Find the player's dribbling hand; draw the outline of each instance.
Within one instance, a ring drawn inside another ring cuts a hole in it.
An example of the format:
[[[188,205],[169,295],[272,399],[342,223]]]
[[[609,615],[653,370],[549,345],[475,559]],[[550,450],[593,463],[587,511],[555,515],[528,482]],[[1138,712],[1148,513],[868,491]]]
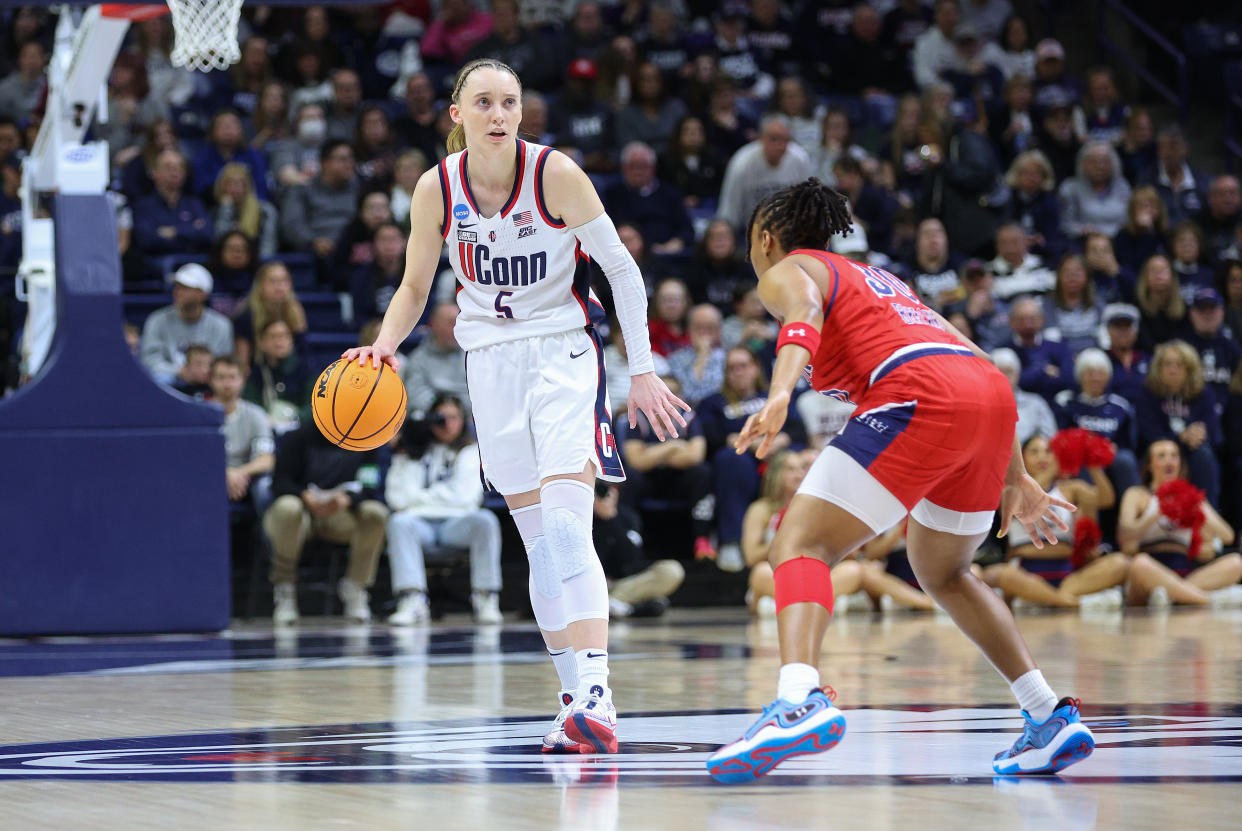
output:
[[[641,410],[647,418],[659,440],[664,441],[667,436],[678,437],[677,424],[684,428],[687,423],[680,411],[690,412],[691,408],[677,396],[672,393],[664,382],[653,371],[633,376],[628,397],[628,417],[630,425],[636,424],[636,412]]]
[[[1001,523],[997,536],[1001,539],[1007,535],[1011,519],[1016,519],[1023,524],[1036,548],[1042,549],[1045,541],[1051,544],[1057,543],[1056,528],[1066,532],[1070,528],[1051,508],[1060,507],[1074,512],[1078,508],[1066,500],[1050,495],[1028,474],[1023,474],[1020,478],[1005,485],[1002,494],[1000,507]]]
[[[771,450],[774,442],[781,431],[786,420],[789,401],[789,393],[777,392],[771,394],[763,408],[748,418],[738,436],[735,450],[738,455],[745,453],[756,439],[762,439],[755,451],[756,458],[762,460]]]
[[[376,344],[369,346],[364,346],[351,348],[342,353],[342,359],[349,361],[356,361],[361,365],[365,365],[369,359],[373,367],[378,368],[381,361],[387,364],[395,371],[399,371],[400,366],[394,350]]]

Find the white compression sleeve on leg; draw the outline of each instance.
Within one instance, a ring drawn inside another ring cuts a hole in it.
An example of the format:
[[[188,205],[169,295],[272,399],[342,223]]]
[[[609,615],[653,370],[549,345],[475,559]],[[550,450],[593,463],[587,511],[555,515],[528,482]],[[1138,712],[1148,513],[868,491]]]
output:
[[[546,580],[557,579],[556,591],[561,600],[566,625],[585,619],[607,619],[609,607],[607,581],[593,545],[591,530],[593,515],[594,489],[585,483],[570,479],[558,479],[550,482],[541,489],[541,504],[543,508],[544,544],[548,559]],[[535,580],[536,593],[545,593],[537,574]],[[532,574],[536,567],[532,558]]]
[[[586,254],[598,263],[608,280],[612,290],[616,315],[623,333],[631,376],[655,371],[647,325],[647,300],[645,284],[636,262],[620,239],[612,221],[605,212],[589,222],[572,229]]]
[[[514,509],[510,511],[527,552],[531,572],[528,582],[529,595],[536,622],[543,631],[551,632],[564,630],[567,625],[562,598],[558,596],[546,596],[537,591],[535,582],[536,560],[542,562],[545,558],[543,552],[546,547],[543,531],[542,507],[537,503],[530,506]]]

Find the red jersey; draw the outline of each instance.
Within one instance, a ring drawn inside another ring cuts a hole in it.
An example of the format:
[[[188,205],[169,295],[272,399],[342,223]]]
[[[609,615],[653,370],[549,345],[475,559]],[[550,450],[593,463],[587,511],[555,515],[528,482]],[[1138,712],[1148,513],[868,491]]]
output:
[[[830,271],[830,283],[824,305],[820,345],[807,369],[808,381],[816,391],[855,404],[878,379],[903,363],[903,359],[934,353],[973,353],[942,325],[936,316],[901,279],[886,271],[822,250],[799,249],[789,253],[813,256],[825,264]]]

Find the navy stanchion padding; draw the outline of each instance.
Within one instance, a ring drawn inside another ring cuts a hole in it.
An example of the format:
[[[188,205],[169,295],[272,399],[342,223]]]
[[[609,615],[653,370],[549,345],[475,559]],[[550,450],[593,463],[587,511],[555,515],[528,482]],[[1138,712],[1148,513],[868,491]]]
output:
[[[0,598],[0,635],[63,633],[210,631],[226,627],[229,619],[229,550],[222,412],[158,387],[130,356],[121,332],[121,280],[112,207],[104,196],[57,195],[54,204],[57,233],[57,330],[49,356],[37,378],[0,404],[0,528],[6,529],[0,551],[4,574]]]

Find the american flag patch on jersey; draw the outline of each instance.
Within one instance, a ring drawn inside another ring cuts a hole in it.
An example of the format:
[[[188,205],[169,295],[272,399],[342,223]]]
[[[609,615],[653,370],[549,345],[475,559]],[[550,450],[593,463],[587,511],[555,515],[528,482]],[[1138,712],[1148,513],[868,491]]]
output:
[[[513,215],[514,226],[522,226],[531,224],[533,220],[532,212],[528,210],[518,212]]]

